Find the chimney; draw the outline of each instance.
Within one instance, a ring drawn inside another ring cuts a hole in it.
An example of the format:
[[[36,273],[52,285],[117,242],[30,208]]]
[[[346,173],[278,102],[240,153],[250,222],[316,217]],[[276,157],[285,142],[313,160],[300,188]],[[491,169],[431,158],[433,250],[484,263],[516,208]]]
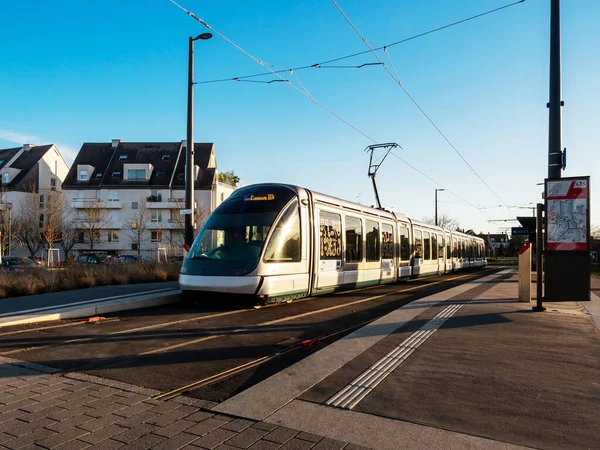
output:
[[[122,140],[118,139],[112,139],[112,149],[115,149],[118,145],[119,143],[123,142]]]
[[[36,146],[33,144],[25,144],[23,145],[23,149],[24,151],[28,151],[30,150],[34,147]]]

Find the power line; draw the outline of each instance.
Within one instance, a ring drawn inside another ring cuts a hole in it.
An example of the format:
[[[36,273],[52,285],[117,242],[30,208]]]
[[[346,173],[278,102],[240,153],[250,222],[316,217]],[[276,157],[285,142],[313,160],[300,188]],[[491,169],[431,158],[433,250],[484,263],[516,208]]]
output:
[[[454,22],[398,41],[378,47],[373,49],[374,51],[385,50],[390,47],[404,43],[442,30],[491,14],[524,2],[526,0],[520,0],[515,2]],[[340,69],[359,68],[379,63],[364,64],[357,66],[326,66],[324,65],[359,56],[372,52],[368,50],[347,55],[318,63],[298,67],[291,69],[284,69],[274,72],[282,73],[292,70],[296,71],[314,68],[331,68]],[[258,77],[272,74],[273,71],[229,78],[210,80],[197,82],[197,84],[203,84],[234,81],[239,81],[248,78]]]
[[[279,79],[271,81],[282,81],[289,85],[301,94],[334,116],[374,143],[378,143],[374,139],[318,101],[308,92],[302,83],[298,80],[302,86],[304,91],[295,86],[289,81],[280,76],[281,71],[275,71],[271,69],[262,61],[252,55],[201,19],[191,12],[187,10],[173,0],[169,0],[175,5],[185,12],[189,16],[208,29],[212,31],[228,43],[266,69]],[[428,179],[435,184],[441,187],[462,201],[478,209],[476,206],[463,199],[449,189],[445,188],[438,182],[391,151],[391,154],[420,174]],[[293,73],[293,69],[289,69],[288,72],[297,78]]]
[[[349,24],[365,44],[369,50],[382,65],[386,71],[404,92],[413,103],[455,152],[496,198],[498,198],[504,205],[505,203],[500,197],[479,174],[466,159],[424,110],[405,88],[401,82],[383,63],[374,50],[356,27],[335,0],[331,0]]]

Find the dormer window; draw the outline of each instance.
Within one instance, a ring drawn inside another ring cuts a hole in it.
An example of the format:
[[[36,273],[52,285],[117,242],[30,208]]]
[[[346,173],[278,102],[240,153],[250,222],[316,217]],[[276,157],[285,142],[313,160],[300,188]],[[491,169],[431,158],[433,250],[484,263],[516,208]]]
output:
[[[121,172],[120,171],[116,171],[112,173],[112,177],[119,177],[121,176]]]
[[[79,180],[82,181],[87,181],[88,179],[88,175],[87,170],[80,170],[79,173]]]
[[[156,173],[156,177],[165,177],[165,173],[164,171],[160,171]]]
[[[171,157],[171,155],[169,154],[163,154],[162,157],[162,161],[170,161]]]
[[[97,173],[96,176],[96,178],[101,178],[103,174],[104,173]]]
[[[144,169],[128,169],[127,172],[127,179],[131,181],[137,181],[146,180],[146,170]]]
[[[127,160],[128,156],[129,155],[123,154],[119,156],[119,160]]]

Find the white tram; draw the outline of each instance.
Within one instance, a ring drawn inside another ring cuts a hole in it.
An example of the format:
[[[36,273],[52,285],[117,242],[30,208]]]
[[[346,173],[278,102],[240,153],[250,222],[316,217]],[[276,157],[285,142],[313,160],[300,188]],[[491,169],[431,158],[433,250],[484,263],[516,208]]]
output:
[[[414,221],[404,215],[367,207],[291,185],[277,184],[258,184],[238,189],[213,212],[201,230],[182,265],[179,283],[186,297],[201,300],[207,292],[212,297],[219,294],[237,294],[250,297],[261,303],[284,301],[341,290],[393,282],[400,280],[486,266],[483,239]]]

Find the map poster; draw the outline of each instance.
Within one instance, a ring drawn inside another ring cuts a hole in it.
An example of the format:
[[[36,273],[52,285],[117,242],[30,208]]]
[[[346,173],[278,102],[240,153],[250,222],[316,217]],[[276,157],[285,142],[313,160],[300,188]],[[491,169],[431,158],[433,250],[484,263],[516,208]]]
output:
[[[589,177],[577,177],[575,178],[547,179],[545,184],[547,250],[574,251],[588,251],[589,227]]]

